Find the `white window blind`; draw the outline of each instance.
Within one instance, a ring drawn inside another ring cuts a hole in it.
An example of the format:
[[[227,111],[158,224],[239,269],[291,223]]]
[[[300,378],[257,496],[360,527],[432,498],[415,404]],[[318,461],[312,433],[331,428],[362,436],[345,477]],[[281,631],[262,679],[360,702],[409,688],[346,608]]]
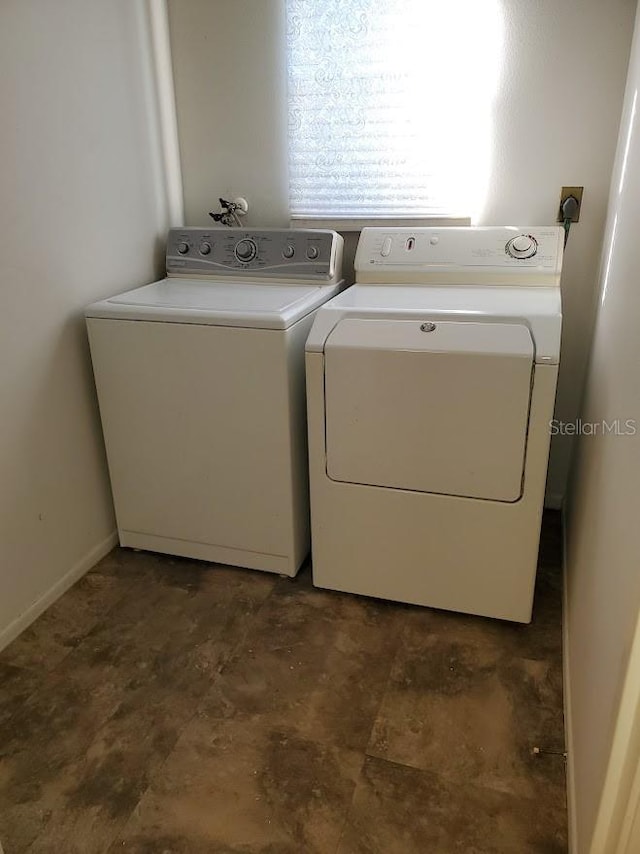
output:
[[[290,203],[291,216],[305,218],[412,218],[474,215],[481,205],[490,169],[489,157],[492,108],[501,56],[501,23],[497,0],[286,0],[287,20]]]

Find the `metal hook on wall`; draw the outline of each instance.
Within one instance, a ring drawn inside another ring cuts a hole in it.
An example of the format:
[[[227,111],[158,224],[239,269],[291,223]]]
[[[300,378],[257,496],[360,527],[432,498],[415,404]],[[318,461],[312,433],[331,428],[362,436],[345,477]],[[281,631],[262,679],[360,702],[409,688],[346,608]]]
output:
[[[220,212],[215,213],[211,211],[209,214],[215,221],[229,227],[241,227],[240,217],[244,217],[248,211],[248,203],[244,198],[240,197],[236,198],[232,201],[228,201],[220,196],[219,201],[221,208]]]

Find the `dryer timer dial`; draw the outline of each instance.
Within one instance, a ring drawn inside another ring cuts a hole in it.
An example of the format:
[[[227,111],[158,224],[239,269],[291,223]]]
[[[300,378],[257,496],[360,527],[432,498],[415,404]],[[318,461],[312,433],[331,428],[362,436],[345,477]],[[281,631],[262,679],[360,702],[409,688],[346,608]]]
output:
[[[508,241],[505,247],[506,253],[511,257],[518,259],[524,259],[532,257],[536,254],[538,246],[537,241],[530,235],[524,234],[520,234]]]

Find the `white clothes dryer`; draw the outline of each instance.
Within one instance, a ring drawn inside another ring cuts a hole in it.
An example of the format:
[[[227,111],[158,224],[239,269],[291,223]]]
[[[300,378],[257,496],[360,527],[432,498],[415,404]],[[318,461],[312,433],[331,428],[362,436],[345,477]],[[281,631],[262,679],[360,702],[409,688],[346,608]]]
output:
[[[342,238],[332,231],[318,230],[180,228],[168,234],[166,279],[97,303],[85,310],[120,541],[127,546],[294,575],[309,551],[309,523],[304,364],[304,344],[318,307],[341,289]]]
[[[313,575],[316,586],[522,622],[530,622],[560,349],[561,319],[560,279],[563,245],[561,228],[369,228],[362,231],[356,255],[356,284],[318,310],[306,347],[306,359],[311,491]]]

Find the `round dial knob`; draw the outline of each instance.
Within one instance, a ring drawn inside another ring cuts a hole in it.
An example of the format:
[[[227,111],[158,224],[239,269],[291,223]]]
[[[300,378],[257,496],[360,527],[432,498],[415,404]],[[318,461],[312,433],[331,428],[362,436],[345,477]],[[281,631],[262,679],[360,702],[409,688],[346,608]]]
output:
[[[189,244],[185,242],[181,242],[177,244],[177,249],[178,253],[183,254],[184,254],[188,253],[189,249]]]
[[[248,263],[256,257],[257,253],[257,247],[255,241],[249,238],[244,238],[237,243],[234,250],[235,257],[242,263]]]
[[[200,254],[205,255],[206,255],[210,254],[211,250],[211,244],[207,242],[204,242],[200,244],[199,249]]]
[[[521,234],[508,241],[505,248],[508,255],[512,257],[521,259],[531,257],[535,255],[537,251],[537,241],[529,235]]]
[[[290,244],[289,244],[285,246],[283,250],[283,254],[284,258],[290,259],[294,256],[295,252],[294,246]]]
[[[309,260],[314,260],[318,258],[319,252],[318,247],[312,245],[308,247],[306,255]]]

